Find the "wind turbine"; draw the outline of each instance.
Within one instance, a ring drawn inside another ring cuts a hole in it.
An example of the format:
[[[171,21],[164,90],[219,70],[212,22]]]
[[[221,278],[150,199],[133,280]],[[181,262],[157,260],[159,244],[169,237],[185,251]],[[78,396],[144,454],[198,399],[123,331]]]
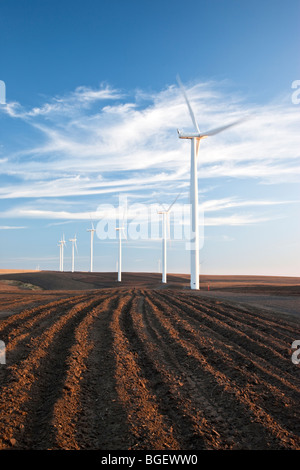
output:
[[[162,247],[162,283],[166,283],[167,281],[167,235],[168,219],[169,213],[173,205],[174,205],[180,194],[177,195],[177,196],[170,206],[166,209],[162,211],[158,211],[158,214],[161,214],[163,217],[163,228]]]
[[[68,240],[72,242],[72,272],[74,272],[75,262],[75,255],[74,251],[75,251],[74,249],[76,248],[76,253],[78,253],[77,246],[77,241],[76,234],[73,239],[70,239]]]
[[[191,139],[191,159],[190,182],[190,210],[191,238],[191,242],[190,251],[191,255],[190,276],[190,285],[191,289],[199,289],[199,238],[198,215],[198,188],[197,165],[197,158],[201,139],[215,135],[239,123],[245,119],[242,119],[218,128],[202,133],[200,131],[191,106],[186,93],[179,76],[177,76],[177,82],[183,94],[196,132],[186,134],[178,130],[177,130],[179,138],[184,139]]]
[[[64,247],[66,244],[66,242],[64,238],[64,234],[63,237],[59,242],[58,245],[60,248],[60,269],[61,273],[63,270],[63,264],[64,252],[63,254]]]
[[[93,247],[94,231],[95,233],[96,229],[94,229],[94,226],[92,221],[91,223],[92,227],[91,229],[87,229],[87,231],[91,233],[90,246],[90,272],[93,272]]]

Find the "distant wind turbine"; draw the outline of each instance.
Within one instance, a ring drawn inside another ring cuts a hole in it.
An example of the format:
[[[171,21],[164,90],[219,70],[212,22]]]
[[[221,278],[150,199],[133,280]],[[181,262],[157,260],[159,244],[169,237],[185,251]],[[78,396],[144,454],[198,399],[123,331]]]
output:
[[[198,215],[198,188],[197,165],[197,158],[201,139],[218,134],[219,133],[242,122],[244,118],[221,127],[202,133],[201,134],[191,106],[184,88],[178,75],[177,77],[177,81],[184,97],[196,132],[185,134],[178,130],[177,130],[179,138],[184,139],[191,139],[191,159],[190,182],[190,196],[191,218],[190,222],[191,226],[191,247],[190,284],[191,289],[199,289],[199,238]]]
[[[163,217],[163,226],[162,247],[162,283],[166,283],[167,281],[167,229],[169,221],[168,219],[169,213],[171,209],[175,203],[178,198],[180,194],[177,195],[177,196],[170,206],[166,209],[162,211],[158,211],[158,214],[161,214]]]
[[[94,227],[93,222],[91,222],[92,227],[91,229],[87,229],[87,231],[91,233],[90,244],[90,272],[93,272],[93,246],[94,232],[97,230]]]
[[[62,273],[63,269],[64,253],[64,247],[66,244],[66,242],[63,234],[63,238],[59,241],[58,245],[60,248],[60,270]]]
[[[72,272],[74,272],[75,264],[75,247],[76,249],[76,253],[78,253],[77,246],[77,241],[76,234],[73,239],[70,239],[68,240],[72,242]]]

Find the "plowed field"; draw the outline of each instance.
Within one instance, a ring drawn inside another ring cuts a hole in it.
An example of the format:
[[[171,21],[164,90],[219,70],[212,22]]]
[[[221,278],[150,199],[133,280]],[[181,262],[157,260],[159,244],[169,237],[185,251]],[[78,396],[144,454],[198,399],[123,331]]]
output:
[[[291,362],[291,343],[300,336],[296,321],[291,318],[260,312],[256,309],[229,306],[226,302],[182,291],[135,288],[76,292],[17,294],[12,304],[2,296],[0,311],[0,338],[6,344],[6,364],[0,365],[0,449],[66,449],[139,450],[264,449],[300,449],[299,408],[300,388],[299,367]],[[16,313],[7,316],[8,305]]]

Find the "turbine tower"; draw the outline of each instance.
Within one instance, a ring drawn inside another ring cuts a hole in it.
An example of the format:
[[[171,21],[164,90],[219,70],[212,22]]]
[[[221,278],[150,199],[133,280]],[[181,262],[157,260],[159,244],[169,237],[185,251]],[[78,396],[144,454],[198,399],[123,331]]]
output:
[[[62,273],[63,269],[64,253],[64,247],[66,244],[66,242],[63,234],[63,238],[59,241],[58,245],[60,248],[60,270]]]
[[[198,215],[198,187],[197,164],[197,158],[201,139],[215,135],[241,122],[243,119],[234,122],[218,128],[209,131],[201,134],[191,106],[179,76],[177,76],[177,82],[183,94],[196,132],[194,133],[182,133],[181,131],[177,130],[179,138],[184,139],[191,139],[191,159],[190,182],[190,212],[191,240],[190,253],[191,253],[190,264],[190,285],[191,289],[199,289],[199,238]]]
[[[62,253],[61,242],[60,242],[56,245],[59,246],[60,250],[59,265],[59,270],[61,273],[62,269]]]
[[[166,283],[167,281],[167,229],[169,221],[168,219],[169,213],[172,207],[175,203],[179,196],[179,193],[172,203],[169,207],[169,208],[162,211],[158,211],[158,214],[161,214],[163,217],[163,228],[162,247],[162,283]]]
[[[94,229],[94,226],[92,221],[91,223],[92,227],[91,229],[87,229],[87,231],[91,233],[90,246],[90,272],[93,272],[93,247],[94,231],[95,233],[96,229]]]
[[[68,240],[72,242],[72,272],[74,272],[75,264],[75,247],[76,249],[76,253],[78,253],[77,246],[77,241],[76,234],[73,239],[70,239]]]
[[[118,268],[118,282],[121,282],[122,268],[122,238],[121,234],[122,230],[125,236],[124,227],[125,226],[122,226],[115,229],[118,231],[119,246],[118,255],[118,260],[117,264]]]

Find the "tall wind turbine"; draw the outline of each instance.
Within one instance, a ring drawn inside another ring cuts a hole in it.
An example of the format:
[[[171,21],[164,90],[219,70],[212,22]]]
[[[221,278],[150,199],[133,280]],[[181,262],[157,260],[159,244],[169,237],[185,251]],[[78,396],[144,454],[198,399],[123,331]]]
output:
[[[90,246],[90,272],[93,272],[93,247],[94,231],[95,233],[96,229],[94,229],[94,226],[92,221],[91,223],[92,227],[91,229],[87,229],[87,231],[91,233]]]
[[[181,131],[177,130],[179,138],[184,139],[191,139],[191,160],[190,183],[190,205],[191,243],[190,251],[191,255],[190,276],[190,285],[191,289],[199,289],[199,238],[198,215],[198,188],[197,165],[197,158],[201,139],[215,135],[241,122],[243,120],[239,120],[221,127],[202,133],[200,131],[191,106],[184,88],[178,75],[177,77],[177,81],[185,99],[196,133],[182,133]]]
[[[63,238],[59,241],[58,245],[60,248],[60,270],[62,273],[63,269],[64,253],[63,251],[66,244],[66,242],[63,234]]]
[[[72,242],[72,272],[74,272],[75,264],[75,247],[76,249],[76,253],[78,253],[77,246],[77,241],[76,234],[73,239],[70,239],[68,240]]]
[[[163,228],[162,247],[162,283],[166,283],[167,281],[167,229],[169,221],[168,220],[169,213],[179,196],[179,193],[172,203],[169,207],[169,208],[162,211],[158,211],[158,214],[161,214],[163,217]]]

